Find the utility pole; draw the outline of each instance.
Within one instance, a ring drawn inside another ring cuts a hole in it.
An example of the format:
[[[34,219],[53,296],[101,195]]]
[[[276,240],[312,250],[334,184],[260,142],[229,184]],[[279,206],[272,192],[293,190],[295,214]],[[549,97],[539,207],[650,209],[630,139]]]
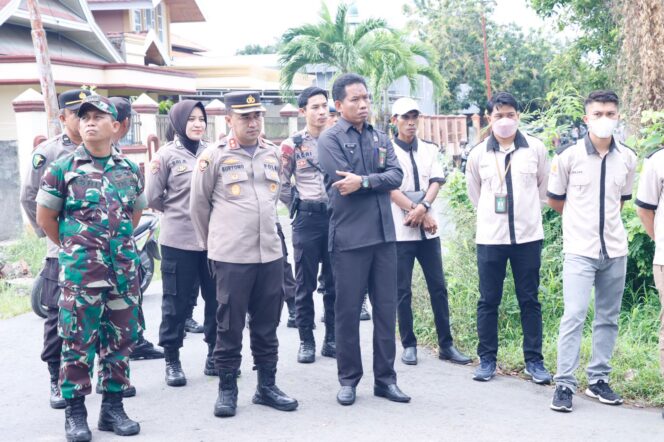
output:
[[[487,42],[486,27],[484,10],[484,6],[483,4],[480,12],[481,16],[481,20],[483,39],[484,58],[485,72],[486,85],[487,95],[487,99],[491,100],[492,96],[491,87],[491,81],[489,61],[488,52]]]
[[[48,128],[48,138],[61,134],[61,127],[58,118],[58,104],[56,96],[55,84],[53,79],[47,41],[37,0],[27,0],[27,7],[29,11],[32,31],[31,33],[35,52],[35,56],[38,69],[42,94],[44,98],[45,110],[47,116]]]

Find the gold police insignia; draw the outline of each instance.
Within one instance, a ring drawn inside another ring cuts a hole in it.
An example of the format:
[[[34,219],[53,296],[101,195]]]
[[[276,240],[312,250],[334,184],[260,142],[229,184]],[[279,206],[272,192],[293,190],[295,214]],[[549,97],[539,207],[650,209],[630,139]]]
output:
[[[87,95],[84,92],[80,92],[79,97],[81,100],[85,99]]]
[[[185,165],[181,165],[176,168],[176,171],[180,173],[185,171],[187,170],[187,166]]]
[[[240,194],[241,190],[240,186],[237,184],[233,184],[235,185],[231,186],[231,193],[236,196]]]
[[[249,95],[247,99],[246,98],[246,103],[249,104],[253,104],[257,101],[256,100],[253,96],[254,95]]]

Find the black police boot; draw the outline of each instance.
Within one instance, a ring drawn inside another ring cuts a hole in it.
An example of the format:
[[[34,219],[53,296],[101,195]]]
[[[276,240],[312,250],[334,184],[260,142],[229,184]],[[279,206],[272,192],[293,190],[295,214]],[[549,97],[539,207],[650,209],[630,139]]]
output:
[[[214,345],[208,343],[208,351],[205,363],[204,374],[208,376],[219,376],[219,371],[215,367],[215,365],[213,357]]]
[[[144,338],[141,332],[139,339],[130,356],[130,360],[151,359],[159,359],[164,358],[164,354],[161,350],[157,348],[150,342]]]
[[[296,328],[295,309],[294,302],[294,298],[290,298],[286,300],[286,301],[288,312],[287,328]]]
[[[187,382],[185,375],[182,369],[179,357],[179,349],[165,349],[165,381],[168,386],[184,386]]]
[[[185,320],[185,330],[186,332],[195,333],[203,333],[204,331],[204,326],[196,321],[192,318],[191,317]]]
[[[315,342],[313,332],[311,328],[299,328],[300,344],[297,357],[297,361],[300,363],[313,363],[315,360]]]
[[[50,404],[51,408],[56,409],[62,409],[66,407],[66,402],[64,398],[62,398],[59,386],[58,387],[59,367],[59,363],[48,362],[48,368],[50,376]]]
[[[116,435],[123,436],[137,435],[140,431],[140,427],[139,423],[132,420],[128,417],[124,410],[122,402],[122,393],[115,393],[105,392],[102,397],[102,401],[98,424],[98,429],[102,431],[113,431]]]
[[[237,382],[238,370],[221,370],[219,377],[220,379],[219,384],[218,397],[215,403],[214,411],[214,415],[218,417],[230,417],[236,414],[238,391]]]
[[[325,336],[323,345],[321,351],[321,355],[327,357],[336,358],[336,348],[335,327],[333,321],[330,325],[330,323],[326,324]]]
[[[69,442],[77,442],[90,441],[92,436],[87,423],[87,411],[84,403],[85,397],[81,396],[73,399],[66,399],[65,416],[65,424],[66,440]]]
[[[291,398],[284,393],[275,385],[276,363],[269,363],[256,366],[258,377],[258,383],[256,392],[251,401],[255,404],[261,404],[283,411],[294,411],[298,406],[297,400]]]

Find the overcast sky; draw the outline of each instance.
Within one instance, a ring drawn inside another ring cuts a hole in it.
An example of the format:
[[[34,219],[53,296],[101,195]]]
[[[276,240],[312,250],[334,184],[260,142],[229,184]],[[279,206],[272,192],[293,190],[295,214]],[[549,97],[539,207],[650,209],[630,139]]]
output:
[[[257,44],[264,45],[271,44],[289,28],[303,24],[317,22],[322,2],[315,0],[290,0],[286,1],[264,0],[245,1],[241,0],[196,0],[207,20],[207,23],[181,24],[173,25],[172,32],[180,36],[198,43],[212,51],[216,55],[234,55],[235,51],[249,44]],[[402,12],[402,5],[413,0],[355,0],[361,18],[378,17],[385,18],[392,27],[400,28],[405,24],[406,18]],[[514,22],[523,28],[537,28],[544,23],[526,4],[528,0],[498,0],[494,18],[500,23]],[[328,0],[327,3],[333,16],[340,0]]]

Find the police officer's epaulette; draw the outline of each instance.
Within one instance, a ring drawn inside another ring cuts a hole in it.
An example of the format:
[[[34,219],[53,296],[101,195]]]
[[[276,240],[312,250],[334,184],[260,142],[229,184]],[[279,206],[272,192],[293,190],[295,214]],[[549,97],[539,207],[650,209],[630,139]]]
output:
[[[559,146],[555,151],[556,155],[560,155],[562,153],[567,149],[572,146],[576,145],[576,143],[567,143],[569,144]]]
[[[265,138],[261,138],[261,141],[267,145],[269,146],[278,147],[278,146],[271,141]]]
[[[228,139],[225,137],[224,137],[217,142],[216,145],[217,148],[225,148],[228,144]]]
[[[655,154],[660,151],[664,150],[664,146],[662,146],[652,151],[645,156],[646,159],[648,159]]]

